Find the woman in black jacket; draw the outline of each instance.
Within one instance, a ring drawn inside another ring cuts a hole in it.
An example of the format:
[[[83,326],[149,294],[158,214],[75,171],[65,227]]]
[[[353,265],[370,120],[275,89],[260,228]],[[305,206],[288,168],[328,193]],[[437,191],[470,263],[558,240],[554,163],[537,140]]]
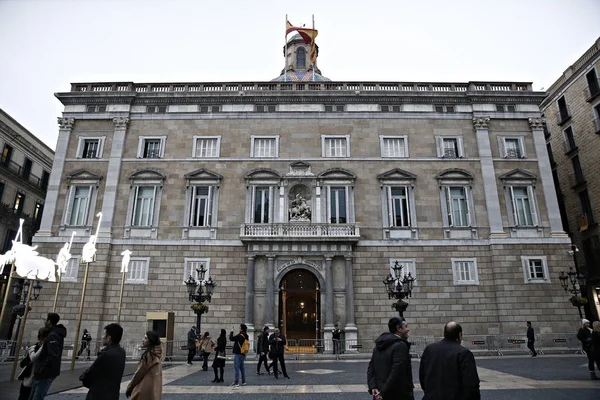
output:
[[[223,378],[225,362],[225,349],[227,341],[226,336],[226,329],[221,329],[217,342],[215,349],[215,357],[212,366],[214,370],[215,377],[212,382],[216,383],[220,383],[224,382]],[[220,375],[217,373],[219,369]]]

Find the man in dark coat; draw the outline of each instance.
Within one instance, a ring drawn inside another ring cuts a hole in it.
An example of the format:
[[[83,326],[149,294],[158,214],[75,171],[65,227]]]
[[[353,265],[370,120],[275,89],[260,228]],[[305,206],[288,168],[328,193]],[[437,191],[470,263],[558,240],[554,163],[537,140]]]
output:
[[[595,373],[594,362],[594,352],[592,346],[592,330],[590,327],[590,321],[586,319],[582,319],[581,323],[582,325],[577,334],[577,339],[581,341],[583,350],[586,354],[588,359],[588,367],[591,379],[595,380],[599,379]]]
[[[528,349],[532,352],[532,357],[536,357],[537,353],[534,346],[535,340],[535,336],[534,329],[530,321],[527,321],[527,338],[528,340],[527,345]]]
[[[187,335],[187,346],[188,352],[187,363],[188,365],[192,365],[192,361],[196,353],[196,340],[198,336],[197,335],[195,326],[192,326],[190,330]]]
[[[282,370],[284,378],[290,379],[289,375],[287,374],[284,357],[286,343],[287,343],[286,339],[283,333],[280,332],[279,328],[275,328],[273,334],[269,338],[270,352],[273,359],[273,372],[276,379],[278,379],[278,361]]]
[[[269,351],[269,327],[265,326],[262,333],[258,336],[257,341],[257,354],[259,355],[259,359],[257,367],[257,375],[263,375],[260,371],[261,364],[264,363],[266,371],[270,375],[271,373],[269,369],[267,356]]]
[[[79,378],[82,382],[83,386],[90,388],[85,400],[118,400],[121,382],[124,371],[126,359],[126,352],[119,344],[123,334],[123,329],[119,324],[113,323],[108,325],[104,328],[103,343],[103,348],[94,362]]]
[[[423,400],[480,400],[480,395],[479,385],[480,383],[474,357],[471,351],[461,345],[462,339],[462,327],[455,322],[449,322],[444,328],[444,340],[427,345],[422,356],[419,371],[419,380],[424,393]]]
[[[91,335],[87,330],[88,329],[84,329],[83,332],[81,340],[81,347],[76,358],[78,359],[85,350],[87,350],[87,355],[86,360],[90,360],[90,345],[92,340],[92,336]]]
[[[412,373],[410,353],[409,354],[410,345],[407,340],[409,331],[408,326],[406,321],[397,317],[392,317],[388,323],[388,332],[381,334],[375,341],[375,347],[370,361],[368,367],[367,375],[368,381],[368,390],[375,400],[414,400],[414,389]]]
[[[67,334],[67,330],[62,324],[58,324],[60,317],[57,313],[48,313],[45,325],[50,331],[42,347],[41,353],[34,365],[34,380],[30,396],[30,400],[42,400],[47,393],[53,381],[60,373],[62,355],[64,343],[64,339]]]

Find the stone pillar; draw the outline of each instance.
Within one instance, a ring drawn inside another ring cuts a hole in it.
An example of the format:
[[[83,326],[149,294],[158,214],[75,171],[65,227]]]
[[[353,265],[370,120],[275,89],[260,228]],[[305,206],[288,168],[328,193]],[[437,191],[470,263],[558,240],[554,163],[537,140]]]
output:
[[[52,225],[55,217],[58,197],[60,188],[60,184],[63,173],[64,166],[69,140],[74,123],[74,118],[64,118],[58,117],[59,131],[52,169],[50,174],[42,218],[39,231],[34,236],[52,236]]]
[[[334,327],[334,319],[333,304],[334,300],[333,289],[333,272],[332,265],[333,256],[328,254],[325,258],[326,275],[325,279],[326,283],[325,300],[325,324],[324,328],[325,350],[332,350],[331,346],[332,342],[332,330]]]
[[[275,310],[274,309],[274,265],[275,255],[267,255],[267,270],[266,287],[265,302],[264,317],[265,325],[272,327],[278,326],[279,321],[274,317]],[[273,325],[273,321],[277,321],[277,324]]]
[[[349,345],[356,344],[357,336],[357,329],[355,325],[354,302],[353,273],[353,265],[352,256],[347,255],[345,258],[345,290],[346,312],[346,325],[344,329],[345,333],[345,347],[346,351],[350,351]]]
[[[475,128],[483,182],[484,190],[488,219],[490,230],[490,237],[506,237],[507,235],[503,229],[502,216],[499,199],[494,166],[492,156],[488,130],[490,117],[481,117],[479,118],[473,118],[473,123]]]
[[[124,117],[113,118],[114,128],[110,155],[107,172],[105,187],[103,196],[102,211],[103,216],[99,232],[99,236],[106,237],[111,237],[111,231],[113,222],[119,179],[127,127],[130,118]]]
[[[529,118],[529,124],[533,135],[535,151],[542,183],[542,188],[548,214],[550,224],[551,236],[567,237],[567,235],[563,230],[559,207],[556,194],[549,157],[547,151],[544,133],[544,127],[545,121],[541,118]]]
[[[247,269],[246,295],[245,306],[245,323],[248,329],[248,334],[252,336],[251,340],[253,340],[254,332],[254,295],[255,289],[254,285],[255,277],[255,256],[248,256]]]

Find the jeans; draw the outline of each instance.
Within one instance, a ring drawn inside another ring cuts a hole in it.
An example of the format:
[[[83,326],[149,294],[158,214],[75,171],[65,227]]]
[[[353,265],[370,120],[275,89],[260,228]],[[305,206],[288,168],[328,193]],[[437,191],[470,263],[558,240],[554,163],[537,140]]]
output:
[[[246,356],[245,354],[234,354],[234,383],[239,383],[239,376],[241,372],[241,377],[242,383],[245,383],[246,381],[245,367],[244,364]]]
[[[54,379],[55,378],[47,378],[49,379],[38,380],[34,380],[29,398],[29,400],[43,400],[47,393]]]
[[[203,363],[202,370],[206,371],[207,369],[208,371],[208,360],[211,353],[204,351],[202,355],[203,359]]]

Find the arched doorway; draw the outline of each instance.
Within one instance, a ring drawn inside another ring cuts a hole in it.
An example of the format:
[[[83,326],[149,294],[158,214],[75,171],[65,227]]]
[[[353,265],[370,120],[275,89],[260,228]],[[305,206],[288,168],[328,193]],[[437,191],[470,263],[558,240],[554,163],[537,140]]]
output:
[[[304,269],[296,269],[287,273],[281,280],[279,295],[279,324],[288,339],[317,339],[319,336],[320,322],[320,311],[321,313],[319,283],[314,274]]]

